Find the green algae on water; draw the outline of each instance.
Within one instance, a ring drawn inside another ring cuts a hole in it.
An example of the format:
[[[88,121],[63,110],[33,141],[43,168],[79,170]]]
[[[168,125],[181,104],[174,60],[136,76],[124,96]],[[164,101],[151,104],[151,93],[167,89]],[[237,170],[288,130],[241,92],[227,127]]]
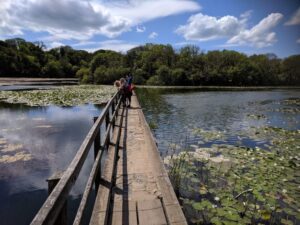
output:
[[[9,103],[20,103],[25,104],[31,106],[45,106],[50,105],[69,106],[73,106],[80,105],[88,103],[98,104],[102,104],[108,101],[117,90],[112,86],[92,85],[80,85],[78,86],[62,86],[47,90],[41,90],[19,91],[0,91],[0,100]]]

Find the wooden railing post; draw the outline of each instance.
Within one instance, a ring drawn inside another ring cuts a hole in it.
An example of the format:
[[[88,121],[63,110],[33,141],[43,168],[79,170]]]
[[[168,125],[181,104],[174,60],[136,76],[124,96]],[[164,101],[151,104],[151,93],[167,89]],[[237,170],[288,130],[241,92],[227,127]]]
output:
[[[115,110],[115,98],[112,103],[112,116],[114,114]],[[112,124],[114,130],[115,124],[115,118],[112,118]]]
[[[109,110],[108,110],[105,117],[105,121],[106,131],[109,125],[110,121],[110,119]],[[110,131],[108,134],[107,143],[105,144],[107,144],[106,148],[108,149],[110,142]]]
[[[46,180],[48,183],[48,197],[54,189],[57,184],[60,180],[63,174],[63,172],[59,171],[61,172],[57,172],[51,176],[51,177]],[[63,225],[67,224],[67,202],[66,200],[54,224],[55,225]]]
[[[117,94],[115,100],[115,105],[117,105],[119,100],[119,94]],[[115,117],[117,118],[118,117],[118,113],[117,112]],[[117,110],[118,110],[118,109],[117,108]]]
[[[100,125],[95,137],[94,142],[94,158],[95,160],[99,152],[101,143],[101,125]],[[95,181],[95,187],[96,193],[97,193],[100,182],[101,172],[101,166],[100,166],[98,171],[96,172]],[[94,124],[97,121],[98,117],[94,117]]]

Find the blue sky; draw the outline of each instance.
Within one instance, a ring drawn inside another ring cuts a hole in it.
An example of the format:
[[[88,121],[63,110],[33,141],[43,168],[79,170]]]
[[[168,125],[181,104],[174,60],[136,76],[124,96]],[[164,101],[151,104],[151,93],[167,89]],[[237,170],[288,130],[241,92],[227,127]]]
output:
[[[84,49],[92,52],[98,49],[110,49],[124,52],[133,47],[147,43],[154,43],[171,44],[177,49],[187,44],[193,44],[199,46],[203,51],[229,49],[243,52],[249,55],[253,54],[274,53],[282,58],[295,54],[300,54],[300,0],[253,0],[249,1],[243,0],[178,0],[5,0],[0,3],[0,39],[20,37],[30,41],[43,41],[48,48],[57,47],[61,45],[69,45],[76,49]]]

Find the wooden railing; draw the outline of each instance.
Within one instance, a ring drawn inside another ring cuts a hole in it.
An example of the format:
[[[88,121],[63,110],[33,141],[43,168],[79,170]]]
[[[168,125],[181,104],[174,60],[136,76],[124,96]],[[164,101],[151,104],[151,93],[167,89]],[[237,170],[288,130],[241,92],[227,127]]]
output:
[[[96,191],[98,190],[101,174],[101,161],[104,151],[108,148],[111,139],[110,135],[115,126],[115,123],[121,103],[121,97],[119,93],[116,93],[110,100],[102,111],[100,116],[94,118],[94,124],[87,135],[69,166],[63,173],[55,175],[48,179],[48,187],[49,195],[41,208],[36,215],[30,225],[40,225],[45,224],[49,225],[56,224],[67,224],[66,217],[67,208],[66,206],[68,197],[71,190],[77,179],[83,165],[91,148],[92,144],[94,144],[94,155],[95,159],[84,191],[81,200],[75,219],[73,223],[75,225],[81,224],[83,220],[83,215],[85,211],[88,199],[94,183],[95,183]],[[105,132],[103,141],[101,141],[101,126],[105,121]]]

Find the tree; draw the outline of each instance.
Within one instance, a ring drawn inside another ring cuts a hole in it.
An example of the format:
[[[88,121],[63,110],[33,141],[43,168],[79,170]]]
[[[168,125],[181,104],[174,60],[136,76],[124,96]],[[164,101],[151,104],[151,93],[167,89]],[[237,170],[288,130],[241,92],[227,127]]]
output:
[[[282,73],[283,71],[282,77],[283,75],[283,79],[287,85],[300,85],[300,55],[293,55],[283,60],[282,67],[283,65]]]

